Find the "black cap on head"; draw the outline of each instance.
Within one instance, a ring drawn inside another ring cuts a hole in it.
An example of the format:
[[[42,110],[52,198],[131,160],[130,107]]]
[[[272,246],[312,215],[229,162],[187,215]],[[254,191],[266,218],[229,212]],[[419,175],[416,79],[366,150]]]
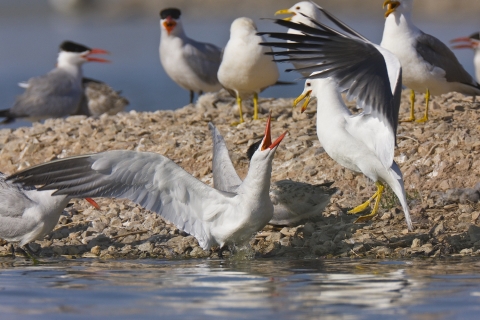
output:
[[[480,40],[480,33],[478,32],[474,33],[469,36],[470,39],[479,40]]]
[[[263,136],[260,140],[254,143],[248,148],[247,152],[247,156],[249,160],[250,161],[253,156],[253,154],[257,151],[260,146],[261,143],[263,139]]]
[[[71,41],[64,41],[60,46],[60,50],[70,52],[74,52],[79,53],[92,50],[91,49],[91,48],[85,46]]]
[[[166,9],[162,9],[164,10],[160,11],[160,15],[161,19],[165,19],[169,16],[174,19],[179,19],[181,12],[179,9],[175,8],[168,8]]]

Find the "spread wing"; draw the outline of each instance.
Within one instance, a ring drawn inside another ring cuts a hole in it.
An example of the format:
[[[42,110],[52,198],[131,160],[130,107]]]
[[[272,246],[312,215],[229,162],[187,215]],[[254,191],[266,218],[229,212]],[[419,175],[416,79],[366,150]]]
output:
[[[311,65],[295,71],[311,73],[307,78],[331,78],[335,80],[340,91],[347,91],[347,98],[351,100],[356,99],[358,107],[363,109],[362,113],[346,120],[348,124],[346,128],[352,135],[362,140],[379,158],[386,167],[390,167],[393,160],[401,92],[401,65],[397,58],[386,50],[370,42],[320,7],[318,8],[336,25],[345,32],[338,31],[320,22],[313,21],[317,27],[310,27],[305,25],[279,20],[275,20],[278,24],[301,31],[303,34],[273,33],[267,33],[273,38],[288,40],[294,42],[271,42],[263,44],[275,47],[291,49],[287,51],[274,52],[273,55],[288,57],[276,61],[301,61],[304,66],[307,62]]]
[[[232,163],[223,137],[214,125],[210,121],[209,126],[210,131],[211,129],[213,144],[213,150],[212,167],[214,187],[218,190],[235,193],[242,181],[238,175]]]
[[[416,43],[415,48],[422,58],[433,67],[437,67],[441,69],[445,72],[445,77],[448,82],[457,82],[472,86],[480,89],[478,84],[463,67],[458,60],[453,52],[442,42],[438,39],[428,34],[422,32],[422,34],[416,38]]]
[[[190,39],[189,43],[186,44],[184,53],[187,62],[196,75],[203,81],[212,85],[218,84],[217,74],[219,66],[221,62],[221,50],[217,47],[211,44],[198,42]]]
[[[153,153],[129,151],[112,151],[57,160],[36,166],[12,175],[9,179],[29,185],[44,185],[39,190],[58,190],[53,194],[66,195],[73,197],[112,197],[129,199],[147,209],[155,212],[176,225],[180,229],[195,236],[203,248],[208,248],[212,241],[209,228],[209,222],[215,219],[217,215],[225,211],[234,195],[216,190],[206,185],[192,176],[166,157]]]

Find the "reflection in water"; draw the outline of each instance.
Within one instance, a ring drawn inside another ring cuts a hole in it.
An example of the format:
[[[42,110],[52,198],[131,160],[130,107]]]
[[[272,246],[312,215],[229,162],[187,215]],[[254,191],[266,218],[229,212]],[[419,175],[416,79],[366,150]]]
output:
[[[480,264],[475,260],[417,261],[384,263],[375,261],[333,260],[303,260],[297,261],[275,260],[260,260],[236,262],[204,260],[174,261],[143,260],[139,261],[52,261],[48,264],[35,267],[22,265],[17,261],[4,259],[0,271],[0,311],[2,315],[28,314],[46,317],[73,314],[87,316],[162,316],[170,318],[264,318],[273,316],[280,319],[315,318],[320,316],[359,319],[385,315],[401,318],[407,316],[429,316],[468,317],[479,311],[477,306],[480,301],[480,277],[473,272]]]

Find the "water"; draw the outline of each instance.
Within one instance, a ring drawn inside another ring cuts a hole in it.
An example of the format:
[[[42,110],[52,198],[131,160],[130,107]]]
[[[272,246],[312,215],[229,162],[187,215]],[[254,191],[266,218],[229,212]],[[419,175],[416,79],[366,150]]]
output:
[[[36,319],[95,318],[113,317],[122,319],[131,318],[200,319],[267,319],[378,319],[386,317],[393,319],[476,319],[480,310],[480,276],[477,272],[480,265],[480,260],[473,258],[399,261],[359,260],[294,260],[260,259],[249,261],[188,260],[184,261],[147,260],[133,261],[53,260],[44,265],[36,266],[25,266],[20,259],[15,262],[8,258],[2,258],[0,268],[0,313],[6,318],[31,316]]]
[[[188,93],[170,80],[161,67],[158,56],[159,30],[158,9],[147,14],[127,9],[122,15],[109,12],[96,11],[77,16],[64,16],[52,11],[47,1],[3,0],[0,4],[0,85],[1,109],[10,107],[18,94],[22,92],[17,83],[47,72],[54,67],[59,43],[66,39],[76,41],[92,47],[99,47],[111,51],[111,64],[88,63],[84,67],[84,74],[89,77],[105,81],[117,90],[121,90],[131,103],[128,110],[151,111],[161,109],[175,109],[188,104]],[[230,23],[240,14],[246,14],[246,9],[242,7],[238,13],[233,4],[229,11],[206,10],[196,2],[192,2],[192,7],[186,8],[182,17],[185,29],[189,36],[198,40],[213,43],[223,48],[228,40]],[[480,29],[480,25],[473,15],[469,15],[461,21],[453,20],[442,21],[422,13],[417,13],[415,21],[424,31],[435,35],[446,43],[452,38],[467,35]],[[336,10],[335,14],[374,42],[379,43],[382,37],[384,18],[379,4],[367,15],[356,16]],[[278,8],[262,6],[248,12],[248,16],[254,19],[261,31],[284,30],[260,18],[271,17]],[[274,87],[267,90],[260,95],[266,97],[296,97],[303,91],[303,81],[298,81],[297,85]],[[473,75],[472,51],[468,50],[457,50],[456,54],[467,70]],[[281,72],[281,80],[294,81],[300,76],[294,73]],[[17,127],[21,125],[31,125],[27,122],[18,122],[5,127]],[[281,64],[279,68],[283,70],[290,65]],[[282,1],[282,8],[287,5]]]

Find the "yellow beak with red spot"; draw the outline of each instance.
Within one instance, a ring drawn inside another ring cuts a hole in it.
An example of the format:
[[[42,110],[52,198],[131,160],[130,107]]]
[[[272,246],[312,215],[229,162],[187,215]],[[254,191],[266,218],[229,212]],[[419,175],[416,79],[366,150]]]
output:
[[[293,16],[296,15],[297,14],[289,9],[281,9],[283,10],[279,10],[273,15],[277,15],[288,14],[293,15],[289,17],[287,17],[281,20],[290,21],[291,21]]]
[[[305,99],[301,109],[301,113],[303,113],[306,109],[310,101],[311,97],[312,90],[307,90],[295,99],[293,103],[293,107],[295,108],[299,102]]]
[[[387,17],[392,13],[396,11],[396,7],[397,9],[400,5],[400,3],[399,1],[385,0],[383,4],[383,8],[385,8],[387,5],[387,10],[385,13],[385,17]]]

